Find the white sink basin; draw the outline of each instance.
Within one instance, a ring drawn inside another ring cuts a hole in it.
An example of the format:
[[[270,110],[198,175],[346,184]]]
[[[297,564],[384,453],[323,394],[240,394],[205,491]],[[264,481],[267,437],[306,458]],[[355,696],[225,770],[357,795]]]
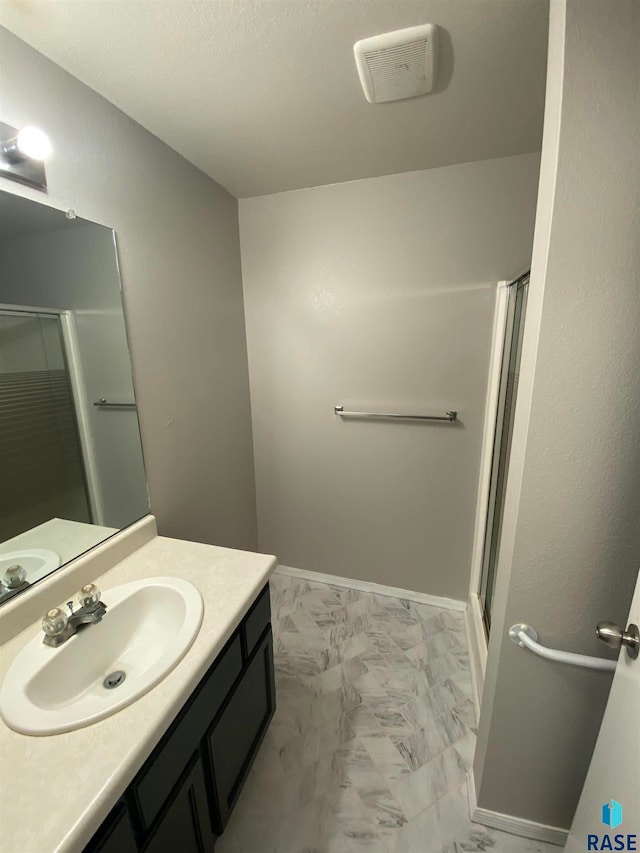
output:
[[[32,548],[0,553],[0,582],[4,576],[6,569],[17,564],[21,565],[26,571],[26,579],[30,584],[40,579],[61,566],[60,556],[50,549],[40,549]]]
[[[176,578],[160,577],[131,582],[104,592],[100,598],[107,605],[107,613],[99,624],[86,626],[56,649],[43,645],[41,633],[27,644],[15,658],[0,688],[0,712],[8,726],[19,732],[32,735],[49,735],[86,726],[112,714],[136,700],[164,678],[185,654],[195,639],[202,621],[203,603],[199,591],[189,582]],[[111,690],[104,686],[105,678],[116,672],[124,672],[125,680]]]

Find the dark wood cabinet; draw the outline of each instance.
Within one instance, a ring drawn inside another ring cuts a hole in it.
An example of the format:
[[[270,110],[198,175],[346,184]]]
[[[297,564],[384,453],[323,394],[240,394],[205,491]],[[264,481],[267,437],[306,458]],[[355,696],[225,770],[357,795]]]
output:
[[[275,710],[275,692],[268,584],[261,593],[131,784],[87,847],[85,853],[164,853],[177,848],[183,853],[203,853],[213,850],[216,839],[223,831]]]
[[[217,804],[222,829],[226,824],[231,810],[241,789],[275,708],[275,695],[272,640],[270,632],[255,651],[244,676],[221,715],[209,733],[206,742],[210,752],[210,759],[213,770]]]
[[[198,752],[192,760],[179,784],[178,789],[166,805],[155,831],[144,847],[144,853],[166,853],[174,850],[183,853],[206,853],[214,848],[216,837],[213,833],[201,756]]]
[[[228,696],[234,695],[243,681],[243,663],[240,635],[236,632],[217,659],[167,733],[144,766],[132,784],[130,791],[144,830],[149,829],[175,786],[188,758],[199,747],[204,736]]]
[[[138,849],[136,838],[130,819],[126,804],[121,802],[113,810],[97,834],[91,849],[97,853],[137,853]]]

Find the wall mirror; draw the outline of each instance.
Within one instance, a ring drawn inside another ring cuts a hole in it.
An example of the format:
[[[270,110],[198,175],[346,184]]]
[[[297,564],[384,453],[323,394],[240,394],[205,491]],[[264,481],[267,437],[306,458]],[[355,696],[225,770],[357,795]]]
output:
[[[0,192],[0,479],[0,605],[77,556],[147,514],[149,509],[142,450],[122,304],[114,231],[16,195]]]

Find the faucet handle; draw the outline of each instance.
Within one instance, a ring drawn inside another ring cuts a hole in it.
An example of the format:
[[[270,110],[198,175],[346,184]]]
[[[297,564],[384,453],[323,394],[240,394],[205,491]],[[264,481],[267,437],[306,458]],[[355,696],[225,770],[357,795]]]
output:
[[[18,587],[26,581],[26,570],[19,564],[15,564],[8,567],[5,572],[2,582],[7,589],[13,589]]]
[[[54,608],[47,611],[42,620],[41,625],[45,634],[50,637],[56,637],[64,632],[68,624],[68,618],[64,611],[60,608]]]
[[[83,586],[78,594],[78,601],[81,607],[83,607],[90,611],[95,609],[100,602],[100,598],[101,592],[95,584],[90,583]]]

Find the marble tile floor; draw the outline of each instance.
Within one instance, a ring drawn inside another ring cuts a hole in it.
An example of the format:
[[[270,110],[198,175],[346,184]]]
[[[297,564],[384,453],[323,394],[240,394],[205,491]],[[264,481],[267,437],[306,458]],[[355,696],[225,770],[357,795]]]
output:
[[[470,821],[466,779],[475,747],[476,725],[462,615],[421,604],[275,574],[271,582],[277,700],[277,710],[227,828],[216,846],[216,853],[458,853],[465,851],[493,851],[497,853],[558,853],[559,848],[474,824]]]

